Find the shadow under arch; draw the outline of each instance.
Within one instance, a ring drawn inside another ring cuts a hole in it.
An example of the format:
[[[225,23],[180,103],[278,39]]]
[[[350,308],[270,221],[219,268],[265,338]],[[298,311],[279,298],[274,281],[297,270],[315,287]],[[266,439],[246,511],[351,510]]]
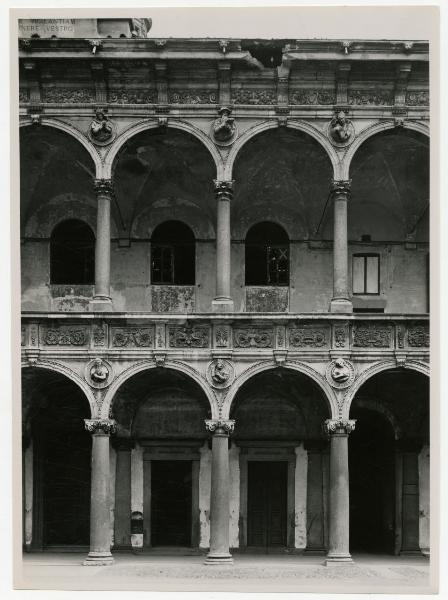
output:
[[[219,417],[219,409],[215,395],[204,378],[198,372],[188,365],[179,362],[171,361],[166,361],[163,367],[158,367],[155,362],[142,361],[124,370],[112,383],[108,389],[101,408],[100,418],[107,419],[113,412],[114,400],[121,387],[132,378],[139,374],[152,371],[156,369],[171,370],[182,374],[193,380],[207,400],[209,409],[211,414],[211,418],[216,419]]]

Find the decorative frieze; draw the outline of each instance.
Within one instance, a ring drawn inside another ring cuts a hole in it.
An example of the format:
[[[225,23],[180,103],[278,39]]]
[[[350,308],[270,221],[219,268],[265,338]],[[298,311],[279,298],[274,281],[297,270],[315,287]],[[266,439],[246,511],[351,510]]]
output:
[[[347,343],[347,332],[346,327],[340,326],[336,326],[334,329],[334,344],[335,348],[341,349],[346,347]]]
[[[413,326],[408,328],[407,340],[409,347],[430,347],[430,341],[429,328],[425,326]]]
[[[71,104],[82,103],[90,103],[95,102],[95,90],[86,88],[75,89],[73,88],[63,88],[56,87],[52,88],[45,88],[43,91],[43,96],[42,101],[45,103],[67,103]]]
[[[300,328],[291,328],[289,331],[289,345],[294,348],[298,347],[302,348],[304,347],[319,348],[327,346],[328,342],[328,328],[320,328],[302,327]]]
[[[169,92],[169,102],[172,104],[216,104],[218,101],[218,92],[214,90],[173,90]]]
[[[259,328],[236,328],[234,331],[234,346],[237,348],[272,348],[273,344],[273,329]]]
[[[300,89],[302,90],[298,90],[290,91],[289,98],[289,103],[292,105],[334,105],[336,101],[335,90]]]
[[[375,89],[373,90],[351,89],[348,94],[348,105],[386,106],[390,106],[394,104],[394,96],[393,91]]]
[[[273,105],[277,103],[276,94],[275,90],[248,90],[241,89],[237,90],[232,90],[232,102],[235,104],[260,105]]]
[[[87,344],[89,337],[86,328],[78,328],[66,326],[62,326],[57,328],[51,328],[44,331],[43,336],[43,344],[50,346],[83,346]]]
[[[107,333],[106,326],[105,324],[101,325],[94,325],[93,328],[93,341],[95,346],[106,346],[106,337]]]
[[[114,104],[152,104],[157,102],[157,90],[139,89],[133,89],[123,87],[121,88],[109,90],[109,103]]]
[[[406,105],[413,106],[429,106],[429,91],[407,91],[406,96]]]
[[[152,329],[148,328],[112,328],[112,346],[125,348],[140,347],[138,348],[152,347],[153,339]]]
[[[169,346],[176,348],[205,348],[209,346],[210,332],[210,328],[207,326],[196,326],[190,327],[169,327]]]
[[[391,328],[387,326],[383,326],[368,324],[370,325],[355,325],[353,332],[353,347],[376,348],[389,348],[391,344]]]
[[[229,343],[229,331],[227,327],[223,326],[219,327],[215,330],[215,346],[218,348],[224,348],[228,347]]]

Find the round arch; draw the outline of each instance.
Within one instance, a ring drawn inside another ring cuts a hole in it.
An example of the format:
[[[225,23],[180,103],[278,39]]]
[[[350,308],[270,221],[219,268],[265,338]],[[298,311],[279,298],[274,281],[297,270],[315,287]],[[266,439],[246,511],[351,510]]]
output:
[[[393,370],[397,369],[397,362],[394,360],[382,361],[384,362],[377,363],[363,371],[359,377],[355,381],[353,385],[347,393],[344,399],[344,403],[342,413],[342,418],[348,419],[352,402],[356,394],[362,386],[365,383],[375,375],[388,370]],[[428,364],[412,360],[406,362],[403,366],[404,369],[413,370],[429,377],[430,372]]]
[[[81,390],[84,394],[90,406],[91,418],[95,418],[99,417],[97,405],[91,388],[81,377],[65,365],[56,362],[42,361],[31,362],[23,361],[21,365],[22,369],[29,368],[33,368],[42,369],[58,373],[73,381]]]
[[[227,394],[223,408],[223,414],[220,416],[224,419],[228,419],[236,396],[242,385],[254,376],[265,371],[281,368],[298,372],[309,377],[316,383],[323,394],[326,401],[329,414],[329,418],[334,419],[338,418],[338,406],[336,397],[331,387],[319,373],[304,363],[296,362],[287,362],[281,365],[273,361],[266,361],[252,366],[246,370],[234,381]]]
[[[159,128],[158,120],[144,120],[132,125],[121,134],[110,147],[104,159],[104,165],[103,178],[110,179],[113,175],[113,171],[116,159],[126,142],[136,135],[144,131]],[[188,133],[197,139],[208,151],[216,167],[216,179],[222,179],[223,169],[222,157],[216,147],[208,136],[198,128],[186,122],[176,120],[168,124],[169,128],[177,129]]]
[[[373,136],[379,133],[396,128],[395,121],[387,120],[370,126],[361,131],[354,141],[349,147],[345,154],[341,163],[341,168],[340,179],[345,180],[349,179],[352,161],[357,151],[364,142]],[[404,121],[403,126],[406,129],[412,130],[422,134],[429,138],[429,128],[424,124],[414,121]]]
[[[107,419],[113,406],[113,402],[117,392],[122,385],[136,374],[154,369],[159,367],[155,362],[141,361],[124,370],[112,383],[108,389],[101,407],[100,418]],[[193,368],[183,363],[176,361],[166,361],[163,366],[164,369],[171,369],[182,373],[188,376],[196,382],[205,395],[210,406],[212,419],[219,419],[219,408],[215,395],[204,378]]]
[[[256,125],[245,131],[232,147],[225,164],[223,176],[223,180],[232,180],[234,165],[238,155],[248,141],[259,134],[269,130],[278,128],[280,124],[275,120],[269,120]],[[340,169],[340,159],[335,149],[324,135],[315,127],[304,121],[288,121],[286,127],[290,129],[294,129],[306,133],[315,139],[320,145],[327,155],[333,167],[333,174],[334,179],[340,179],[339,173]]]
[[[101,157],[98,151],[83,133],[75,127],[73,126],[53,118],[41,117],[40,121],[40,125],[60,130],[66,133],[78,141],[86,150],[89,154],[95,166],[95,178],[99,179],[104,178],[103,171],[103,165]],[[21,120],[19,126],[22,127],[33,126],[33,123],[31,119]]]

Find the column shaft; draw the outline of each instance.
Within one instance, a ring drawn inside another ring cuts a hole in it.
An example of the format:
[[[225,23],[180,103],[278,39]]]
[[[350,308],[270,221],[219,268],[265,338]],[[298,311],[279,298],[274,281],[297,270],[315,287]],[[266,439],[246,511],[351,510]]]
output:
[[[222,312],[224,311],[229,312],[233,311],[233,303],[230,290],[231,264],[231,242],[230,219],[230,206],[233,190],[233,181],[227,182],[215,181],[215,190],[217,202],[216,252],[216,296],[213,302],[213,308],[217,311]]]
[[[348,267],[348,242],[347,219],[347,205],[350,193],[350,181],[337,181],[333,183],[331,192],[333,196],[334,208],[334,231],[333,254],[333,297],[331,303],[331,312],[352,312],[352,306],[349,294]]]
[[[110,466],[109,461],[109,436],[112,426],[100,421],[87,420],[86,427],[92,434],[91,493],[90,528],[90,549],[89,554],[83,564],[96,566],[112,564],[113,558],[110,549],[110,516],[109,473]]]
[[[97,196],[97,227],[95,253],[95,291],[94,298],[95,310],[111,310],[110,285],[110,266],[111,228],[110,224],[111,212],[110,206],[112,191],[112,182],[109,180],[95,180],[95,189]]]
[[[229,551],[229,519],[230,515],[229,506],[229,462],[228,433],[229,429],[225,430],[224,426],[212,425],[214,433],[212,441],[211,491],[210,502],[210,550],[204,563],[209,564],[232,563],[233,560]]]

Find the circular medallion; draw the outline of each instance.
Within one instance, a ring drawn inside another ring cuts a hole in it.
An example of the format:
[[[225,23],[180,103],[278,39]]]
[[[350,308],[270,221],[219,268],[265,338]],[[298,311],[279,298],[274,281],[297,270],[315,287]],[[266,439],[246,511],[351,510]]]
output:
[[[86,365],[85,370],[85,379],[91,386],[97,389],[102,389],[108,386],[113,379],[113,369],[111,364],[103,359],[99,358],[95,358]]]
[[[230,386],[234,378],[234,367],[230,361],[223,359],[214,359],[208,366],[206,375],[209,383],[212,387],[222,389]]]
[[[344,147],[350,145],[353,141],[355,137],[355,129],[353,123],[349,119],[345,119],[343,123],[339,122],[338,118],[333,118],[330,122],[327,127],[327,136],[331,143],[335,146],[340,147]]]
[[[354,367],[352,363],[344,358],[339,358],[330,362],[326,370],[326,378],[332,387],[343,389],[349,387],[352,383],[354,379]]]
[[[105,113],[101,111],[96,111],[96,116],[91,122],[87,133],[88,137],[93,144],[101,146],[105,146],[111,144],[114,140],[116,136],[116,124],[109,120],[109,119]]]

